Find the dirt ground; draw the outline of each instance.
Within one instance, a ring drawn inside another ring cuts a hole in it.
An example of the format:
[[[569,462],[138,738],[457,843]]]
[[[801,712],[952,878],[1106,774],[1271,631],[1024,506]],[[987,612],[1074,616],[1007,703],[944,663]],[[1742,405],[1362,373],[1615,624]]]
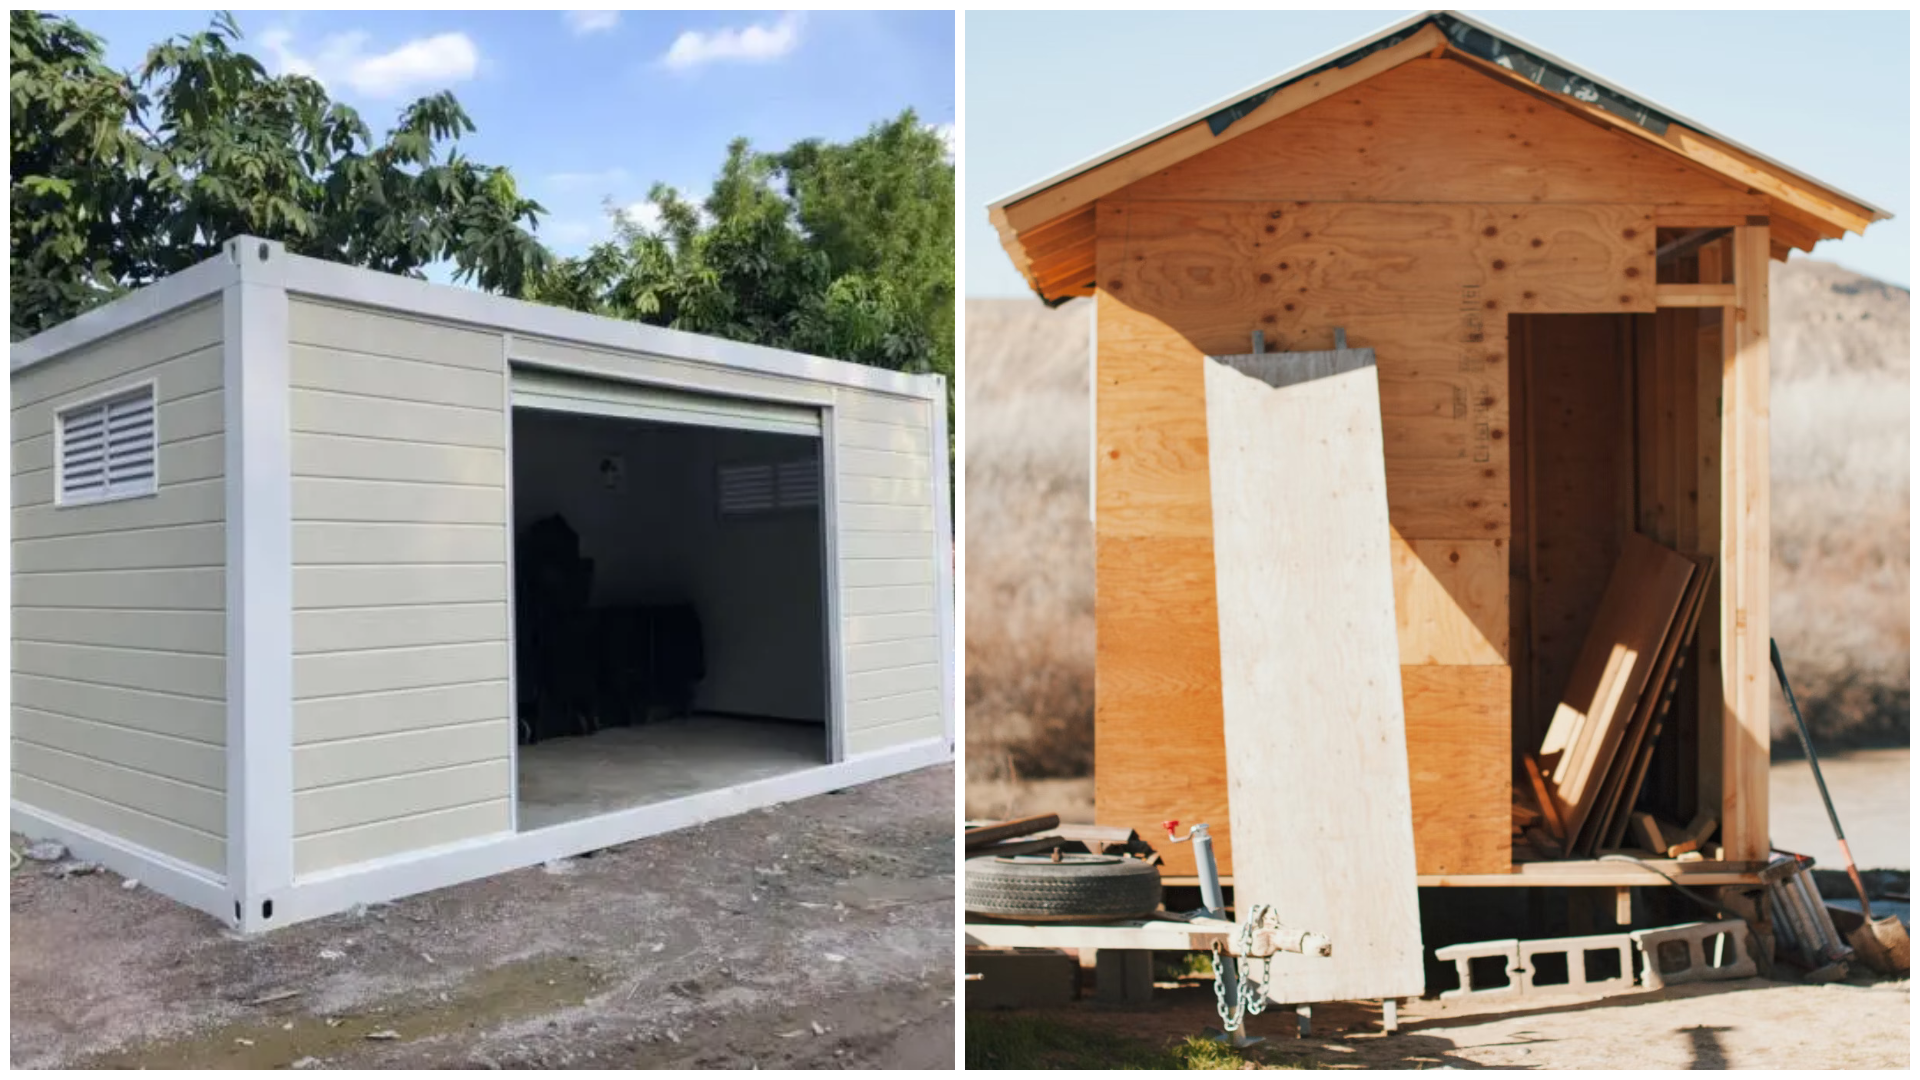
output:
[[[953,768],[941,766],[569,860],[247,938],[228,932],[208,917],[103,873],[55,881],[31,861],[11,876],[11,1061],[15,1067],[834,1067],[952,1068],[954,1060]]]
[[[1806,985],[1750,979],[1599,999],[1550,1000],[1517,1008],[1516,1003],[1411,1001],[1401,1007],[1399,1034],[1382,1034],[1378,1003],[1339,1003],[1314,1007],[1311,1038],[1299,1038],[1293,1011],[1279,1007],[1247,1021],[1248,1033],[1268,1040],[1241,1053],[1251,1066],[1343,1068],[1677,1069],[1698,1068],[1906,1069],[1910,1067],[1910,981]],[[970,1025],[984,1016],[1027,1016],[1126,1039],[1170,1043],[1219,1025],[1210,983],[1158,984],[1150,1008],[1100,1006],[1086,1001],[1067,1008],[991,1014],[969,1012]]]

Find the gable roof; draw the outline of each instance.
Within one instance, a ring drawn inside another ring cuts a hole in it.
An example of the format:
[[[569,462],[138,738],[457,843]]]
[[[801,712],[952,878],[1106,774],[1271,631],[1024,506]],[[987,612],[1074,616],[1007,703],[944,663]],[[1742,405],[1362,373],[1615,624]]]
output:
[[[1094,200],[1417,58],[1438,56],[1462,62],[1591,122],[1651,142],[1734,184],[1767,196],[1775,212],[1774,257],[1785,258],[1789,249],[1811,250],[1817,241],[1862,232],[1869,223],[1890,218],[1890,213],[1716,133],[1670,109],[1590,73],[1485,22],[1451,11],[1424,11],[988,204],[989,215],[1007,252],[1035,292],[1049,304],[1090,293],[1094,267],[1092,207]]]

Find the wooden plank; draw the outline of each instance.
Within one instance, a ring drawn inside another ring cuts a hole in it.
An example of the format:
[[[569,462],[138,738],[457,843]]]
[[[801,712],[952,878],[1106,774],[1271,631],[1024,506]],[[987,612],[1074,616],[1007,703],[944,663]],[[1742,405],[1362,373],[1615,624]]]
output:
[[[1335,958],[1276,957],[1266,992],[1276,1002],[1304,1002],[1416,995],[1424,985],[1404,716],[1394,616],[1379,382],[1373,366],[1278,387],[1211,359],[1205,365],[1224,723],[1238,903],[1272,903],[1294,925],[1313,928],[1337,943]]]
[[[1540,807],[1550,836],[1557,840],[1564,840],[1565,829],[1537,758],[1530,750],[1522,755],[1522,762],[1537,803]]]
[[[1510,739],[1510,758],[1516,761],[1538,744],[1538,733],[1533,729],[1532,654],[1532,539],[1537,501],[1533,496],[1535,474],[1531,383],[1532,317],[1509,318],[1509,373],[1511,538],[1508,544],[1508,660],[1512,676]]]
[[[1683,623],[1663,657],[1668,669],[1658,677],[1658,693],[1649,692],[1642,700],[1651,703],[1647,728],[1631,757],[1630,766],[1623,773],[1624,781],[1612,797],[1612,806],[1607,812],[1609,825],[1599,845],[1603,848],[1618,848],[1623,841],[1629,824],[1629,815],[1643,788],[1663,730],[1673,712],[1686,655],[1693,643],[1706,584],[1713,574],[1711,562],[1697,559],[1701,564],[1683,607]]]
[[[1730,399],[1724,421],[1721,635],[1726,713],[1723,744],[1722,839],[1729,859],[1765,859],[1768,849],[1769,678],[1769,361],[1768,228],[1744,225],[1734,232],[1734,274],[1739,301],[1731,322],[1735,351]]]
[[[1498,540],[1407,540],[1396,533],[1391,540],[1400,662],[1404,665],[1504,665],[1509,646],[1506,547]]]
[[[1051,830],[1059,826],[1059,815],[1051,813],[1004,821],[967,829],[965,833],[965,846],[970,850],[1006,840]]]
[[[1697,620],[1697,608],[1710,567],[1694,557],[1688,557],[1696,567],[1688,579],[1675,620],[1659,647],[1645,690],[1641,693],[1612,761],[1607,765],[1599,792],[1598,809],[1573,847],[1576,852],[1591,854],[1600,848],[1617,846],[1626,828],[1627,820],[1657,734],[1662,705],[1669,701],[1670,683],[1680,651],[1690,643],[1692,630]]]
[[[1719,809],[1721,798],[1721,749],[1723,742],[1724,689],[1722,682],[1719,624],[1721,577],[1725,571],[1721,544],[1721,437],[1722,373],[1728,356],[1723,311],[1703,311],[1695,365],[1697,422],[1694,464],[1698,489],[1698,551],[1716,556],[1723,569],[1709,583],[1696,639],[1695,708],[1692,717],[1694,735],[1682,745],[1693,753],[1693,793],[1682,805],[1692,807],[1694,813]]]
[[[1509,737],[1510,669],[1502,665],[1422,666],[1401,667],[1417,873],[1505,873],[1510,867],[1509,825],[1514,811]]]
[[[1655,288],[1655,301],[1660,308],[1694,308],[1726,306],[1734,301],[1734,286],[1730,284],[1707,284],[1674,283],[1670,284],[1657,284]]]
[[[1569,836],[1577,838],[1601,795],[1600,784],[1622,738],[1628,720],[1652,672],[1659,648],[1674,620],[1694,567],[1688,560],[1635,533],[1627,538],[1542,748],[1543,766],[1549,755],[1556,755],[1552,771],[1555,797]]]

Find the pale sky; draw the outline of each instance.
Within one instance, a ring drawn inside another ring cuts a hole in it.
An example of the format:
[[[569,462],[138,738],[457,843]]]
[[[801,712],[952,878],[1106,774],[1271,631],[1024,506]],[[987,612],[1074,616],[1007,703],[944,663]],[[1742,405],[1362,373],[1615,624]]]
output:
[[[1907,12],[1639,12],[1471,11],[1471,15],[1895,215],[1858,236],[1818,244],[1814,256],[1902,286],[1909,286],[1909,17]],[[985,217],[988,203],[1389,25],[1412,11],[1342,11],[967,13],[965,176],[966,295],[975,297],[1030,296]]]

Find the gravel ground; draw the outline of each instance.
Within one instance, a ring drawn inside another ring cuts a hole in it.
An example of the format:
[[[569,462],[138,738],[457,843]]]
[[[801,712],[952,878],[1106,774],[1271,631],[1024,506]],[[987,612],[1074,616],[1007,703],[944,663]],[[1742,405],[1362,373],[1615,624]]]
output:
[[[954,1037],[953,769],[938,767],[596,853],[243,939],[204,916],[106,873],[55,880],[33,862],[13,873],[10,892],[11,1061],[15,1067],[953,1067]]]
[[[1292,1010],[1278,1007],[1247,1022],[1248,1033],[1268,1040],[1241,1053],[1252,1067],[1398,1069],[1674,1069],[1707,1068],[1830,1069],[1910,1069],[1910,983],[1906,980],[1870,981],[1862,978],[1831,986],[1752,980],[1691,985],[1602,999],[1549,999],[1528,1003],[1413,1000],[1401,1007],[1399,1034],[1381,1033],[1378,1003],[1343,1002],[1314,1006],[1312,1038],[1298,1038]],[[1145,1008],[1117,1008],[1083,1001],[1070,1007],[987,1014],[971,1011],[968,1017],[1027,1016],[1088,1032],[1168,1046],[1219,1023],[1210,983],[1157,984],[1154,1003]]]

